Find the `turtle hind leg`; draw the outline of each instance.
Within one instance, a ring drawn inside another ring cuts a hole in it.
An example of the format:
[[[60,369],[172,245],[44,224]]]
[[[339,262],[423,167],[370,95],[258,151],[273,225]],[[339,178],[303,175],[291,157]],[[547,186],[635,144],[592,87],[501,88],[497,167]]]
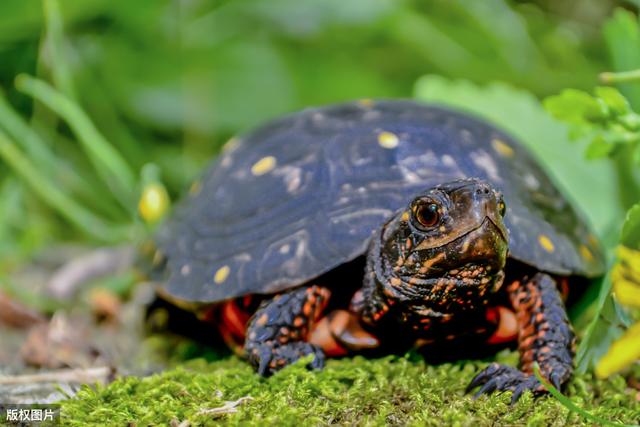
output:
[[[468,390],[481,386],[475,396],[496,391],[512,391],[512,402],[516,401],[524,391],[529,390],[536,394],[541,394],[546,390],[533,374],[534,363],[539,365],[542,376],[549,380],[556,388],[560,388],[571,376],[573,369],[573,358],[575,343],[575,338],[564,307],[561,296],[557,289],[555,280],[547,274],[538,273],[532,278],[523,282],[515,281],[506,288],[517,317],[518,327],[518,347],[520,354],[521,370],[494,363],[477,375],[469,385]]]
[[[245,352],[249,361],[257,370],[260,375],[267,376],[307,355],[313,355],[314,359],[310,364],[310,368],[323,368],[325,356],[320,348],[306,341],[314,323],[320,316],[329,300],[330,292],[327,288],[313,285],[294,289],[276,296],[263,302],[249,322],[245,344]]]

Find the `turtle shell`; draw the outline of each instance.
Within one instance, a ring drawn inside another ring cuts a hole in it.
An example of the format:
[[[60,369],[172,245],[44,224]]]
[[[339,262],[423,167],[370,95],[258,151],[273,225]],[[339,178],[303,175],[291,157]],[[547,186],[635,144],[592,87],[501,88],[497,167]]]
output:
[[[602,274],[604,267],[602,252],[584,219],[562,195],[529,152],[510,136],[486,122],[462,113],[410,101],[361,101],[301,111],[270,123],[245,136],[233,139],[209,168],[158,236],[158,245],[166,260],[165,291],[172,297],[187,301],[212,302],[253,293],[273,293],[302,284],[365,253],[371,235],[398,210],[423,190],[454,179],[477,177],[487,180],[503,193],[507,206],[505,221],[509,231],[510,257],[550,273],[591,277]]]

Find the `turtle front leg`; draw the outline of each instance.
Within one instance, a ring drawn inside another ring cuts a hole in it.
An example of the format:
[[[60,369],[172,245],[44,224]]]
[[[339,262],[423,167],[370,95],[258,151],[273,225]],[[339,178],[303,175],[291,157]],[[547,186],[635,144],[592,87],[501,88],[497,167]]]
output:
[[[314,354],[314,359],[310,364],[310,368],[320,368],[324,366],[325,355],[320,348],[306,341],[314,323],[320,316],[330,298],[330,291],[326,288],[315,285],[293,289],[285,293],[279,294],[269,300],[263,302],[249,322],[245,344],[245,352],[249,361],[257,370],[260,375],[267,376],[309,354]]]
[[[510,300],[516,313],[518,325],[518,345],[520,356],[521,371],[511,367],[493,363],[474,378],[468,387],[468,391],[476,387],[481,386],[475,397],[485,393],[489,394],[496,390],[503,391],[512,391],[512,402],[516,401],[526,389],[536,394],[544,393],[545,389],[533,374],[534,363],[538,363],[542,375],[559,389],[572,375],[575,338],[554,279],[547,274],[537,273],[534,277],[523,282],[516,281],[510,284],[507,289]]]

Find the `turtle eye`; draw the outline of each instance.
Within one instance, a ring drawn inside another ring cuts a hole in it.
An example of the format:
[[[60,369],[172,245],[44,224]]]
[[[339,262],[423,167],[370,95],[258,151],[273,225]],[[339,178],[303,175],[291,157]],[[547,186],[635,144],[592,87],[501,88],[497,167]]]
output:
[[[498,204],[498,211],[501,217],[504,217],[506,212],[506,205],[504,201],[502,200],[500,200]]]
[[[438,206],[435,202],[431,201],[424,202],[418,203],[413,207],[413,215],[418,224],[424,227],[430,228],[434,226],[438,223],[440,219],[440,215],[438,211]]]

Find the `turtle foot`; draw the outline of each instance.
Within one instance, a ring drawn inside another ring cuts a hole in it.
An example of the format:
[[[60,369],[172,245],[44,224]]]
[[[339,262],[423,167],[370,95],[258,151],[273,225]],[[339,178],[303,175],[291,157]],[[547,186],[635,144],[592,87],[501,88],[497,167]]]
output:
[[[309,369],[320,369],[324,367],[325,361],[325,356],[322,350],[316,346],[306,342],[293,342],[291,343],[274,346],[266,344],[261,345],[254,349],[248,354],[249,360],[261,376],[268,376],[306,356],[313,355],[314,359],[307,365]]]
[[[526,390],[530,390],[535,396],[544,393],[545,389],[535,376],[527,374],[515,368],[496,363],[492,363],[475,377],[468,386],[466,391],[468,392],[479,386],[481,387],[474,396],[474,400],[483,394],[490,394],[497,390],[501,392],[508,391],[512,392],[511,404],[515,403]]]

